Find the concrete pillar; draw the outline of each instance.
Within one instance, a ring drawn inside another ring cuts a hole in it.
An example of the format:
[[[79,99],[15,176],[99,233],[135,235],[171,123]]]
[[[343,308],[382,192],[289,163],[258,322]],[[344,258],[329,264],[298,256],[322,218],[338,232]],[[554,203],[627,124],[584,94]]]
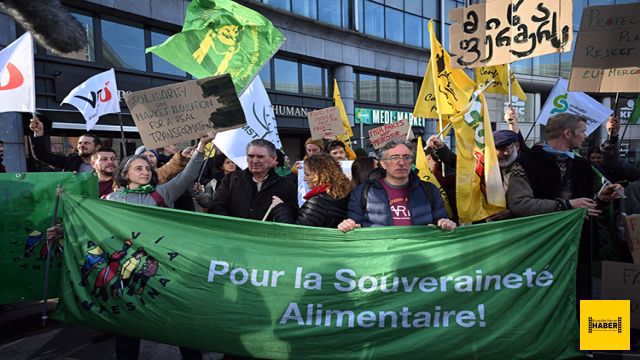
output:
[[[348,119],[351,126],[354,127],[354,117],[355,83],[355,76],[352,65],[340,65],[335,68],[335,76]]]
[[[22,118],[20,113],[10,112],[0,113],[0,140],[4,141],[4,155],[3,162],[8,172],[22,172],[26,171],[26,155],[24,149],[23,137]],[[4,48],[16,39],[16,33],[15,22],[5,14],[0,11],[0,47]]]

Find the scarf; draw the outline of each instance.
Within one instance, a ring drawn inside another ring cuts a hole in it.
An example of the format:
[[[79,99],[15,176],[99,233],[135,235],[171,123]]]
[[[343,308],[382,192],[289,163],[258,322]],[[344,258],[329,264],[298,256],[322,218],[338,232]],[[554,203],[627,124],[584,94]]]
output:
[[[327,185],[319,185],[321,186],[317,186],[310,190],[303,198],[306,200],[308,200],[314,196],[321,193],[326,192],[329,186]]]
[[[147,194],[151,193],[155,190],[155,186],[149,184],[147,185],[140,186],[135,189],[131,189],[127,187],[122,189],[122,193],[125,194],[132,193]]]

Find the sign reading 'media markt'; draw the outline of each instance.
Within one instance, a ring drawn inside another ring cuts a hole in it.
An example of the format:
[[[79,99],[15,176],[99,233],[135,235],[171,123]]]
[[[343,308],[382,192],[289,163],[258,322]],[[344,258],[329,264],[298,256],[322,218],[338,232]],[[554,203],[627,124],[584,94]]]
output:
[[[424,118],[414,117],[411,112],[374,109],[355,107],[355,123],[357,124],[361,123],[369,125],[382,124],[388,124],[399,120],[408,119],[412,126],[418,126],[422,127],[426,126],[426,119]]]

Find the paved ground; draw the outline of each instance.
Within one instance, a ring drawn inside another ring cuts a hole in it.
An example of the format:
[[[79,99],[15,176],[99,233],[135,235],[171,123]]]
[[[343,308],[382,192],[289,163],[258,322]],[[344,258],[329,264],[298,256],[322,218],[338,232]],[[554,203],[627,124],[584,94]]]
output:
[[[98,333],[94,330],[79,326],[67,324],[49,320],[46,326],[41,325],[41,315],[43,306],[40,302],[14,305],[1,305],[0,310],[0,360],[9,359],[14,360],[31,359],[54,360],[52,359],[110,360],[115,359],[114,352],[114,337],[103,336],[100,340],[94,338]],[[143,340],[139,360],[151,359],[158,360],[180,360],[181,356],[177,347]],[[584,359],[607,360],[640,360],[640,353],[619,352],[613,353],[597,352]],[[216,353],[208,353],[203,357],[207,360],[216,360],[222,358],[222,354]],[[50,301],[48,307],[52,308],[56,306],[56,301]]]

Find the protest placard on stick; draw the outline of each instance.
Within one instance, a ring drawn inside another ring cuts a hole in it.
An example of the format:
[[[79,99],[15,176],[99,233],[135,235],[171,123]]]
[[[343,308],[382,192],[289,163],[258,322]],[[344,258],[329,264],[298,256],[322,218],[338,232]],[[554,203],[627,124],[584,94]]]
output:
[[[375,150],[382,148],[384,145],[393,140],[408,140],[414,137],[411,131],[411,125],[409,119],[403,119],[390,124],[385,125],[369,130],[369,135],[371,143]]]
[[[345,134],[345,130],[343,126],[338,107],[336,106],[314,111],[307,113],[312,139],[323,139],[325,135],[336,136]]]
[[[577,37],[572,63],[572,68],[569,86],[569,90],[574,91],[604,92],[640,92],[640,70],[638,59],[640,55],[640,3],[633,4],[588,7],[583,10],[580,32]]]
[[[570,51],[573,34],[572,27],[572,2],[556,0],[535,1],[527,0],[514,2],[510,0],[495,0],[479,4],[452,9],[449,14],[451,19],[449,48],[451,57],[451,66],[455,68],[486,66],[504,64],[519,60],[552,53]]]
[[[229,74],[225,75],[183,82],[126,94],[125,99],[146,148],[157,148],[199,138],[213,128],[220,131],[237,128],[246,124],[245,116]]]

